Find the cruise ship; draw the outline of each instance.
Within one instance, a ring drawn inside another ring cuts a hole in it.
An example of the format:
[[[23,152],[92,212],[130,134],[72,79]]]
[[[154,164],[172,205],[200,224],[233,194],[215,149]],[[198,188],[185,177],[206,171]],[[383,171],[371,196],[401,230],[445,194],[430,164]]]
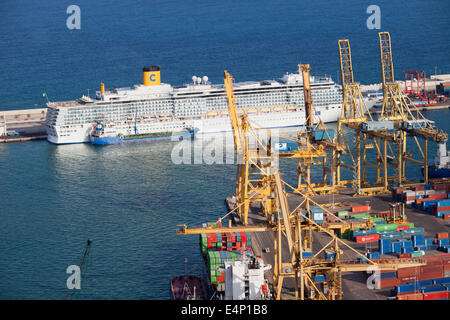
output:
[[[111,135],[130,135],[137,126],[140,133],[179,132],[191,128],[198,129],[197,135],[231,131],[231,122],[229,118],[225,88],[223,84],[211,84],[206,76],[200,77],[192,76],[192,83],[179,86],[174,86],[161,82],[160,68],[156,66],[143,67],[143,84],[138,84],[131,87],[118,88],[106,90],[103,82],[93,98],[84,96],[77,100],[47,103],[48,108],[46,122],[48,141],[55,144],[81,143],[90,142],[90,136],[96,129],[96,124],[100,123],[109,130]],[[279,80],[248,81],[234,83],[234,90],[238,115],[246,113],[251,121],[263,128],[278,128],[304,125],[305,117],[302,74],[299,70],[297,73],[287,73]],[[329,77],[321,77],[311,76],[311,91],[316,115],[326,122],[336,122],[341,113],[342,99],[341,86],[337,84]]]

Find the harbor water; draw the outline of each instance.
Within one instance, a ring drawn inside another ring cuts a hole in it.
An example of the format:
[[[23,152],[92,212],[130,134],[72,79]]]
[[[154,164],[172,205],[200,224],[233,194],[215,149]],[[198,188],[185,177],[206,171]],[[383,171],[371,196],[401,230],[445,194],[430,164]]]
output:
[[[87,239],[93,240],[86,273],[81,282],[81,289],[74,294],[74,299],[170,299],[170,278],[185,272],[200,275],[203,267],[197,236],[176,236],[175,231],[177,224],[197,225],[201,222],[212,222],[225,213],[224,199],[233,193],[236,170],[234,164],[175,164],[171,153],[176,143],[168,142],[132,144],[98,147],[87,144],[53,145],[44,140],[0,145],[0,299],[64,299],[67,294],[67,266],[79,264]],[[293,1],[231,1],[216,3],[204,1],[137,1],[133,3],[81,0],[76,3],[81,9],[81,30],[68,30],[66,25],[68,1],[44,1],[19,0],[3,2],[0,18],[0,110],[21,109],[43,107],[43,91],[51,101],[75,99],[98,90],[101,80],[108,88],[132,85],[142,81],[140,72],[143,65],[161,65],[162,82],[178,85],[191,81],[192,75],[207,75],[212,83],[222,83],[225,68],[239,81],[280,78],[286,71],[295,72],[298,63],[310,63],[313,75],[330,75],[336,80],[339,71],[337,39],[348,38],[351,42],[356,80],[366,84],[380,82],[379,58],[377,30],[367,30],[367,4],[354,0],[337,3],[330,1],[301,2]],[[405,69],[422,69],[429,73],[450,73],[448,2],[411,0],[407,2],[378,1],[381,11],[381,28],[391,33],[395,72],[399,77]],[[442,129],[448,132],[450,111],[444,110],[423,113]],[[297,164],[282,162],[281,166],[285,179],[294,184]],[[431,144],[429,153],[433,158],[436,148]],[[412,174],[420,179],[420,169]],[[423,25],[414,27],[414,21],[420,21]]]

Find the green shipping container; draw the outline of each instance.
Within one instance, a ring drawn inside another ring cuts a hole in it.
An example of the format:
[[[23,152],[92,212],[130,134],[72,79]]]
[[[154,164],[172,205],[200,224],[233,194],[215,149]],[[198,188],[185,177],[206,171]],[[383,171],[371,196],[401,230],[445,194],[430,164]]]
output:
[[[351,230],[348,231],[340,235],[341,238],[344,239],[351,239]]]
[[[412,258],[416,258],[424,256],[423,255],[423,253],[419,251],[415,251],[417,252],[412,252],[411,255]]]
[[[338,217],[344,217],[349,215],[349,212],[347,211],[341,211],[339,212],[338,213]]]
[[[368,219],[369,215],[367,214],[353,214],[349,217],[353,218],[362,219]]]
[[[394,224],[378,224],[380,225],[375,225],[375,230],[378,231],[395,230],[397,229],[398,225]]]

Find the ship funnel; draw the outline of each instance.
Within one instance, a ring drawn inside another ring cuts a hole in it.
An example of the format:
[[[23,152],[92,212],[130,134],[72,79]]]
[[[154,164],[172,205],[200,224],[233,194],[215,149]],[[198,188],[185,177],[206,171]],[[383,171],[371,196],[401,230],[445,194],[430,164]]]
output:
[[[147,66],[143,68],[143,82],[144,86],[147,86],[160,85],[160,67],[158,66]]]
[[[103,96],[105,92],[105,88],[104,83],[101,83],[100,86],[100,91]]]

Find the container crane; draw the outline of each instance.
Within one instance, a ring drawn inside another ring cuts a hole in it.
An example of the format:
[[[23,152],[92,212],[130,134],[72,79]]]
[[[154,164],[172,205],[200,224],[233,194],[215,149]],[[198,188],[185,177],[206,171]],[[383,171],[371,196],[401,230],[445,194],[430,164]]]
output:
[[[372,194],[376,192],[387,192],[388,186],[388,173],[387,166],[396,164],[388,161],[388,148],[391,152],[391,158],[396,159],[389,144],[391,142],[398,144],[400,139],[393,133],[388,131],[389,123],[382,123],[375,121],[365,103],[361,92],[360,85],[354,81],[350,44],[348,39],[338,41],[342,87],[343,93],[343,104],[341,117],[338,121],[338,142],[344,143],[352,163],[348,164],[344,162],[340,152],[337,156],[337,182],[341,187],[350,184],[353,186],[356,195],[363,194]],[[372,186],[367,180],[366,168],[367,164],[376,167],[376,181]],[[353,179],[347,180],[341,180],[341,168],[349,169],[353,174]],[[376,162],[371,162],[367,160],[367,150],[372,148],[376,149]],[[353,141],[348,141],[343,125],[349,128],[353,131]],[[381,176],[381,170],[383,170],[383,176]],[[373,142],[369,143],[370,138]]]
[[[184,224],[177,230],[177,234],[191,234],[238,231],[248,231],[252,232],[267,231],[273,231],[274,241],[274,256],[273,291],[276,299],[281,299],[281,292],[285,278],[295,278],[295,299],[342,299],[341,273],[348,271],[366,271],[368,265],[351,261],[341,261],[339,243],[348,247],[355,253],[382,269],[393,269],[421,265],[422,262],[414,260],[400,262],[378,263],[366,258],[334,235],[334,230],[347,230],[355,226],[343,221],[330,223],[326,222],[320,224],[315,222],[310,207],[311,202],[331,214],[319,204],[310,199],[309,192],[301,193],[298,189],[292,187],[282,180],[277,167],[272,165],[277,154],[273,153],[270,143],[271,139],[270,132],[267,145],[261,141],[249,122],[245,114],[238,117],[235,111],[235,101],[232,89],[232,76],[225,70],[224,75],[228,101],[234,136],[235,147],[239,157],[244,160],[238,164],[236,187],[236,207],[220,220],[236,211],[243,226],[232,226],[217,228],[208,227],[204,228],[189,228]],[[249,201],[262,201],[266,220],[263,224],[248,226],[248,219]],[[331,241],[311,258],[304,256],[304,251],[312,252],[313,231],[325,232],[332,237]],[[306,140],[306,149],[302,144],[298,151],[290,154],[291,157],[303,158],[310,158],[317,155],[317,149],[325,150],[322,144],[312,145],[310,136]],[[304,201],[290,212],[284,185],[288,186],[303,197]],[[327,293],[317,287],[313,279],[316,274],[327,274]],[[330,245],[336,253],[336,259],[332,261],[317,258]],[[287,261],[283,261],[283,236],[286,237],[289,256]],[[311,125],[312,113],[312,102],[310,98],[306,110],[310,120],[306,123]],[[256,148],[249,143],[250,135],[257,143]],[[305,76],[309,76],[309,67],[302,67]],[[307,136],[314,133],[308,125]],[[260,153],[258,147],[264,148],[266,155]],[[261,179],[254,179],[252,175],[258,175]],[[257,172],[249,171],[250,168],[257,170]],[[371,220],[368,225],[361,226],[370,227]],[[307,90],[305,96],[308,101]]]
[[[338,223],[317,223],[314,219],[310,209],[311,204],[322,206],[311,199],[308,194],[302,194],[298,191],[294,191],[305,197],[304,201],[292,211],[289,208],[286,191],[283,185],[289,185],[281,179],[280,172],[273,173],[274,191],[278,206],[273,219],[268,219],[265,223],[252,226],[235,226],[214,228],[210,227],[198,228],[189,228],[185,225],[177,230],[177,234],[193,234],[227,232],[254,232],[269,231],[273,232],[274,242],[274,260],[272,290],[275,299],[281,299],[284,280],[291,278],[295,279],[295,298],[302,300],[310,299],[333,300],[343,298],[342,279],[342,272],[367,271],[369,266],[376,267],[380,270],[396,270],[402,268],[420,266],[427,263],[421,259],[395,260],[372,260],[367,258],[362,254],[354,249],[336,236],[334,231]],[[306,252],[312,254],[312,231],[323,232],[329,235],[331,239],[326,245],[312,255],[307,256]],[[361,257],[368,262],[363,263],[354,259],[343,259],[341,247],[346,248],[356,257]],[[325,275],[326,291],[313,280],[319,275]],[[327,250],[335,253],[335,258],[330,260],[319,257]],[[282,253],[286,249],[282,238],[286,239],[288,256]],[[340,228],[348,223],[342,220]],[[324,211],[329,212],[323,206]]]
[[[402,163],[401,167],[402,171],[399,175],[399,184],[406,180],[406,161],[422,166],[424,174],[424,182],[428,184],[428,139],[436,143],[443,143],[448,140],[448,136],[446,132],[435,128],[433,122],[427,119],[417,110],[414,115],[409,106],[411,102],[403,92],[399,84],[394,81],[394,76],[391,44],[391,40],[389,32],[379,32],[380,57],[382,78],[383,94],[383,101],[382,110],[379,119],[383,119],[393,121],[397,130],[402,132],[406,135],[413,137],[422,159],[418,160],[411,157],[414,152],[408,152],[406,142],[403,145],[402,152]],[[424,142],[423,146],[420,145],[418,138],[422,138]]]

